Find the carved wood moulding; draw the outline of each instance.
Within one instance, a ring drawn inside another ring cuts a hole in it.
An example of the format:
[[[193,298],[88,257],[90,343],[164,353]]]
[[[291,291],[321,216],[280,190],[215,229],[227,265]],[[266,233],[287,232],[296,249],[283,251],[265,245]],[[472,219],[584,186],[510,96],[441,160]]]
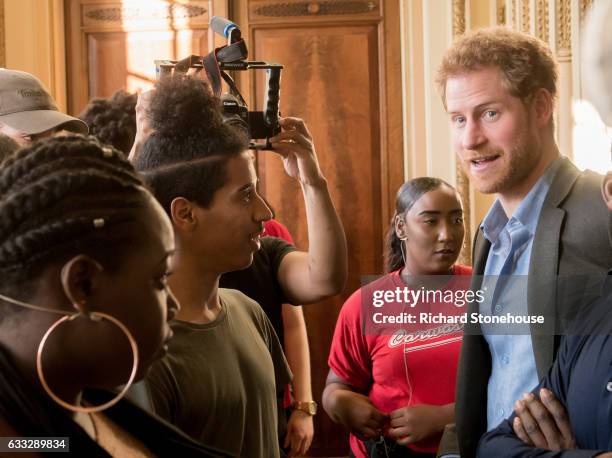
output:
[[[456,167],[456,183],[458,192],[461,197],[464,207],[464,216],[465,234],[464,243],[462,247],[458,262],[462,264],[471,264],[471,240],[470,199],[470,189],[469,180],[460,166]],[[456,38],[466,32],[466,4],[465,0],[453,0],[452,6],[453,8],[453,37]]]
[[[117,26],[125,24],[147,24],[157,23],[164,24],[173,23],[208,24],[208,17],[207,0],[188,4],[176,3],[161,3],[151,2],[147,4],[113,3],[106,5],[83,5],[82,24],[87,27],[104,26]]]
[[[277,2],[271,1],[250,3],[250,15],[253,19],[257,18],[261,19],[280,18],[289,18],[294,17],[298,18],[353,15],[366,16],[378,15],[379,9],[379,1],[369,0],[321,0],[319,1],[291,1]]]
[[[500,25],[505,25],[506,23],[506,7],[505,0],[497,0],[497,24]]]
[[[457,37],[465,32],[466,28],[465,0],[453,0],[452,7],[453,5],[453,37]]]
[[[571,0],[558,0],[557,3],[556,15],[557,27],[557,32],[556,41],[558,50],[565,54],[571,50]]]
[[[521,0],[521,31],[525,33],[530,33],[530,0]]]
[[[536,5],[536,36],[547,43],[549,39],[549,4],[548,0],[537,0]]]
[[[591,7],[593,3],[593,0],[580,0],[580,22],[582,23],[584,20],[588,11]]]

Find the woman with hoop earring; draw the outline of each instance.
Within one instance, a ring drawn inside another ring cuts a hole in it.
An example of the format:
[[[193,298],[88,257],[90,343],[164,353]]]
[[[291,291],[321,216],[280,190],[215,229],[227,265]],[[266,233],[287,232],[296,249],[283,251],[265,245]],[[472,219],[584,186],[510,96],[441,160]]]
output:
[[[401,297],[401,308],[397,308],[398,303],[381,305],[375,301],[389,292],[423,289],[434,282],[442,289],[457,288],[457,280],[468,287],[471,268],[456,264],[464,238],[463,213],[460,199],[454,187],[439,179],[422,177],[408,181],[399,189],[396,200],[396,211],[389,230],[387,253],[387,274],[353,293],[342,307],[336,326],[328,361],[330,369],[323,395],[323,407],[333,420],[349,428],[351,456],[359,458],[372,457],[434,457],[445,425],[454,422],[454,398],[456,374],[462,335],[462,325],[414,324],[377,325],[384,314],[393,310],[399,310],[398,316],[425,310],[434,311],[439,304],[407,304],[407,296]],[[380,313],[375,322],[371,312]]]
[[[228,456],[222,452],[202,446],[159,418],[144,411],[122,398],[133,382],[143,377],[152,363],[163,355],[171,335],[168,321],[175,316],[178,306],[166,286],[168,258],[175,248],[172,227],[165,213],[143,184],[131,165],[118,151],[81,136],[66,136],[43,141],[9,155],[0,166],[0,385],[0,438],[15,437],[14,441],[3,440],[0,444],[0,453],[18,450],[38,454],[47,451],[69,451],[87,457],[118,456]],[[31,437],[44,437],[44,441],[33,441]]]

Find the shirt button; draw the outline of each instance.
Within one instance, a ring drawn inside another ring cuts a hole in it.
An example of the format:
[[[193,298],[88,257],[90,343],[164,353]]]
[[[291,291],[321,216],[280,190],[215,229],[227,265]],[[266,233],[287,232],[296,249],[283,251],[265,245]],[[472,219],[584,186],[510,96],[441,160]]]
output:
[[[494,307],[495,312],[500,313],[503,309],[502,305],[498,304]]]
[[[501,409],[501,407],[498,411],[499,418],[500,417],[505,417],[504,414],[505,414],[504,409]]]
[[[610,382],[608,382],[606,387],[607,391],[612,392],[612,381]]]
[[[507,355],[503,355],[501,358],[502,363],[505,364],[509,364],[510,359],[509,358]]]

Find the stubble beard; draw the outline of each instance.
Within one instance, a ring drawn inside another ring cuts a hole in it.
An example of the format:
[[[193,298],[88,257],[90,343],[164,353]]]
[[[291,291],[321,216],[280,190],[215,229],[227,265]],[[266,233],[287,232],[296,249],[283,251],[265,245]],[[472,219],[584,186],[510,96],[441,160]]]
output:
[[[486,156],[499,155],[498,161],[506,161],[506,163],[501,165],[502,170],[495,173],[500,176],[488,179],[475,178],[471,173],[471,161],[467,160],[462,160],[462,166],[466,174],[475,188],[480,192],[485,194],[502,193],[513,189],[526,179],[537,163],[540,155],[537,138],[531,131],[524,131],[518,137],[515,146],[508,152],[498,148],[478,151],[479,156]]]

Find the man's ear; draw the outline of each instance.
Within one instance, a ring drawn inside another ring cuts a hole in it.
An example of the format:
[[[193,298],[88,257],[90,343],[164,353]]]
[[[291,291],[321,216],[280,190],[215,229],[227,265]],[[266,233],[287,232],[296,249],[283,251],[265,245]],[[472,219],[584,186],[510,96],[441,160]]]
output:
[[[87,312],[88,304],[88,300],[91,296],[99,279],[99,275],[104,269],[99,263],[88,256],[82,254],[74,257],[67,261],[61,269],[61,282],[64,293],[76,310],[80,312]]]
[[[539,88],[533,95],[531,105],[534,111],[537,127],[542,128],[546,127],[550,123],[554,110],[554,103],[552,95],[547,89]]]
[[[173,225],[179,230],[191,232],[195,228],[197,221],[195,213],[195,205],[187,199],[183,197],[178,197],[173,199],[170,206],[170,214]]]
[[[602,186],[602,193],[603,197],[608,209],[612,211],[612,170],[605,175]]]

